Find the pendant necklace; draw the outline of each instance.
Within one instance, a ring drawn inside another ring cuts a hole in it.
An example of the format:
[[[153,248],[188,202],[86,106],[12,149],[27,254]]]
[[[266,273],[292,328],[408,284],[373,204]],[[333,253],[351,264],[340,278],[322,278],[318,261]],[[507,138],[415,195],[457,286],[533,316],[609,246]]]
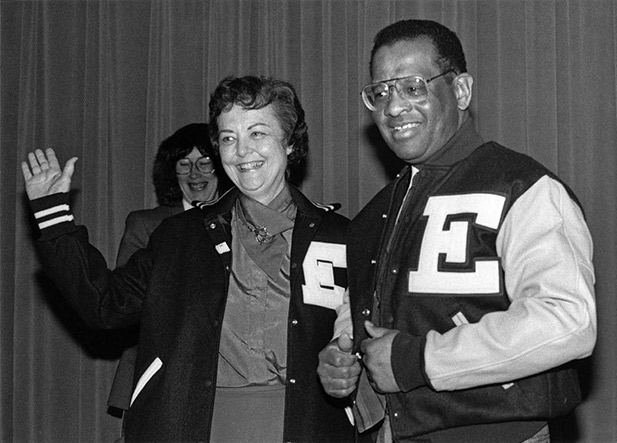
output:
[[[270,242],[274,237],[269,234],[267,226],[253,226],[247,221],[245,224],[248,228],[255,236],[256,242],[263,245]]]
[[[274,237],[268,232],[268,227],[255,225],[248,221],[245,212],[244,214],[244,209],[240,203],[240,211],[241,215],[240,218],[243,223],[254,235],[257,243],[261,245],[269,243]]]

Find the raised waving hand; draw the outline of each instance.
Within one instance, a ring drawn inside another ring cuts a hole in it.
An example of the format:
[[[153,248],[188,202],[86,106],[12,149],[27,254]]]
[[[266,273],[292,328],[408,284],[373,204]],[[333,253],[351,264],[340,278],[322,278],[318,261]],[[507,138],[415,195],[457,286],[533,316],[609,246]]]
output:
[[[70,189],[71,179],[77,157],[72,157],[67,161],[63,170],[61,170],[60,165],[53,149],[49,148],[44,151],[38,149],[28,154],[28,162],[24,161],[21,164],[27,194],[30,200],[51,195],[57,193],[68,192]]]

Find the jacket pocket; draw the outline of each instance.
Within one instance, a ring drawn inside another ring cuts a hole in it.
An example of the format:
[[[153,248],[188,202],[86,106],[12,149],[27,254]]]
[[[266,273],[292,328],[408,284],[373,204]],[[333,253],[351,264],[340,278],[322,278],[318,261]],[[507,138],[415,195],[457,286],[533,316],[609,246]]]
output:
[[[157,356],[154,360],[144,372],[139,379],[132,395],[131,402],[131,406],[140,393],[146,385],[151,379],[161,368],[163,363]]]

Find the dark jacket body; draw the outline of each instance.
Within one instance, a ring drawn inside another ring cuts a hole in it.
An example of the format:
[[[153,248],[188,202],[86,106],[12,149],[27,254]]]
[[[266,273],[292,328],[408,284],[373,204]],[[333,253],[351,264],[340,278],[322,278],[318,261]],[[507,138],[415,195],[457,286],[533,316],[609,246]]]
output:
[[[137,251],[125,266],[110,272],[99,252],[87,243],[87,230],[70,222],[49,229],[37,243],[44,266],[64,295],[91,325],[104,328],[121,327],[140,322],[140,335],[135,378],[148,380],[138,393],[126,415],[126,441],[208,441],[215,395],[219,342],[227,294],[231,254],[230,220],[233,206],[239,193],[234,188],[213,205],[187,211],[165,220],[153,233],[147,248]],[[348,219],[315,206],[295,188],[290,188],[297,210],[292,240],[290,273],[291,291],[288,322],[288,360],[285,409],[284,440],[310,442],[353,441],[354,433],[341,404],[324,394],[316,372],[319,351],[331,340],[335,310],[303,302],[305,256],[313,241],[344,245]]]

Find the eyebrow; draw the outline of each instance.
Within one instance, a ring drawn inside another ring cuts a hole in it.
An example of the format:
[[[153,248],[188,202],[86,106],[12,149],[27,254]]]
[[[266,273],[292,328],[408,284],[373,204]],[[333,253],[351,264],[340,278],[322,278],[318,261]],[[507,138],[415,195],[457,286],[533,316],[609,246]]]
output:
[[[273,127],[270,125],[264,122],[258,122],[252,124],[247,128],[248,130],[253,129],[258,126],[265,126],[268,128],[272,129]],[[219,130],[218,135],[219,135],[226,132],[228,133],[232,133],[235,132],[231,129],[226,129],[224,128]]]
[[[257,126],[265,126],[269,128],[271,128],[271,126],[270,125],[266,123],[258,122],[259,123],[255,123],[249,126],[248,129],[252,129]]]

